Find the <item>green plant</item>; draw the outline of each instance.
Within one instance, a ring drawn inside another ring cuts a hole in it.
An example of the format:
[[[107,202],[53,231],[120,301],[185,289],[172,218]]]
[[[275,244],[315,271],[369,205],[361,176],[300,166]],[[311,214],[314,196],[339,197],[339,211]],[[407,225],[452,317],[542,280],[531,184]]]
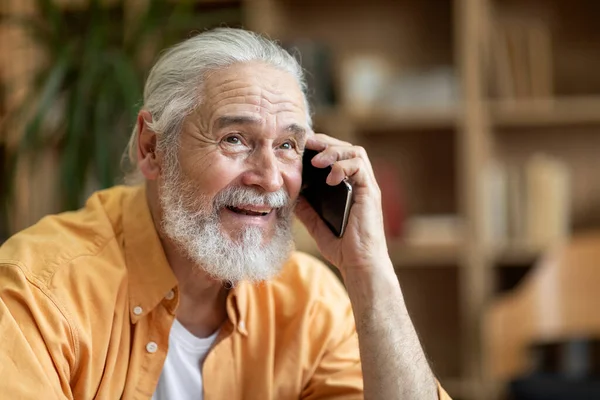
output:
[[[82,205],[85,186],[91,177],[101,187],[111,187],[121,175],[120,158],[135,120],[137,109],[141,101],[143,81],[151,62],[159,51],[185,37],[193,30],[199,30],[221,24],[234,25],[240,21],[240,7],[213,8],[198,10],[197,2],[184,1],[148,0],[146,8],[128,13],[127,6],[137,2],[91,0],[84,6],[67,8],[59,6],[51,0],[35,0],[37,11],[35,15],[0,15],[0,23],[15,24],[25,30],[37,48],[43,52],[43,64],[31,77],[27,99],[4,121],[3,128],[19,126],[22,132],[18,147],[10,150],[7,158],[5,186],[2,190],[3,201],[10,201],[17,160],[25,155],[34,160],[36,153],[52,148],[59,153],[59,191],[63,210],[74,209]]]

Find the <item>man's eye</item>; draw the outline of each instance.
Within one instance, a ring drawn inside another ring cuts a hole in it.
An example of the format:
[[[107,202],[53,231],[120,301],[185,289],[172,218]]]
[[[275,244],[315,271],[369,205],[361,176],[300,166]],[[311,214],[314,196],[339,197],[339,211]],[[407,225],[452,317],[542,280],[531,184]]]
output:
[[[241,144],[241,140],[239,137],[235,136],[227,136],[229,137],[225,138],[225,142],[226,142],[229,144],[235,144],[233,145]]]
[[[285,150],[291,150],[295,147],[293,143],[288,141],[289,142],[285,142],[279,147]]]

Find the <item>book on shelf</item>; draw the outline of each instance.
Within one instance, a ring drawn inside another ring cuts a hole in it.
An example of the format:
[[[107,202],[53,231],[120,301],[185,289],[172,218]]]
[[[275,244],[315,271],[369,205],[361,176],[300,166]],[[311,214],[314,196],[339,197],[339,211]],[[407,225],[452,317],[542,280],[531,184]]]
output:
[[[527,186],[525,181],[523,168],[516,165],[509,165],[507,168],[507,191],[506,193],[508,225],[508,236],[512,241],[522,243],[526,242],[526,199],[525,191]]]
[[[499,162],[492,162],[487,167],[485,172],[482,176],[483,180],[481,187],[482,188],[484,215],[485,215],[483,231],[484,231],[484,242],[488,245],[505,240],[508,234],[508,219],[507,188],[508,182],[507,175],[507,171]]]
[[[427,248],[428,247],[457,247],[461,245],[464,237],[464,230],[463,221],[458,215],[452,214],[426,214],[424,215],[413,215],[407,218],[405,222],[404,234],[401,241],[408,246]]]
[[[568,165],[563,161],[545,154],[534,154],[528,158],[523,165],[504,165],[493,161],[483,173],[483,197],[485,244],[491,248],[501,248],[511,244],[542,249],[564,240],[570,235],[571,215],[571,178]]]
[[[503,100],[528,99],[540,99],[552,97],[554,91],[553,76],[552,41],[549,25],[543,21],[538,19],[524,21],[505,21],[497,24],[492,28],[491,41],[491,64],[492,68],[491,85],[494,96]]]
[[[569,234],[570,218],[570,179],[568,167],[562,162],[543,154],[536,154],[529,159],[526,165],[525,177],[527,186],[526,233],[528,241],[537,246],[544,246],[566,238]]]

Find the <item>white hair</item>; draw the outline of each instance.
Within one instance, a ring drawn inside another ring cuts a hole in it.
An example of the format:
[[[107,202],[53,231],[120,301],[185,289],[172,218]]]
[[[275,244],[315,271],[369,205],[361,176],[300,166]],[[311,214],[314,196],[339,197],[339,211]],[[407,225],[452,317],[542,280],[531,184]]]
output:
[[[303,71],[297,60],[284,49],[275,42],[260,35],[243,29],[227,28],[217,28],[197,35],[178,44],[164,52],[151,70],[145,85],[142,108],[148,111],[152,116],[152,121],[147,121],[149,128],[157,134],[157,151],[169,152],[177,148],[178,138],[184,119],[200,105],[202,85],[207,73],[213,70],[227,67],[237,63],[262,62],[292,74],[296,79],[304,95],[308,123],[311,124],[309,107],[306,95],[306,83]],[[126,153],[132,170],[128,179],[133,180],[139,179],[137,164],[138,125],[136,124],[131,135]]]

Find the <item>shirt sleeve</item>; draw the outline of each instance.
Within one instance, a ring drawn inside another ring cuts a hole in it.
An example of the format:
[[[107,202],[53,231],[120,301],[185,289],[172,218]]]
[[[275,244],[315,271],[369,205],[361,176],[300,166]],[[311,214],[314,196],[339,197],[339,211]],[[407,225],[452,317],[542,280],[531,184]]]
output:
[[[19,266],[10,264],[0,264],[0,334],[2,338],[0,345],[0,398],[31,399],[71,399],[69,383],[70,367],[66,357],[73,347],[72,337],[69,326],[56,306],[40,287],[29,281]]]
[[[363,382],[357,336],[354,326],[354,318],[345,318],[346,322],[340,331],[345,333],[332,349],[327,351],[324,355],[308,385],[303,392],[301,398],[305,400],[324,399],[364,399]],[[453,400],[437,381],[439,400]]]
[[[307,400],[322,399],[363,399],[363,382],[358,342],[351,306],[344,290],[338,282],[332,281],[338,278],[332,277],[331,293],[327,296],[333,296],[333,298],[324,299],[317,308],[314,322],[311,326],[312,332],[322,332],[311,340],[320,347],[320,357],[309,381],[302,392],[301,399]]]
[[[301,394],[301,399],[305,400],[328,399],[337,399],[350,400],[364,398],[363,383],[358,340],[351,304],[346,292],[340,281],[328,270],[319,280],[323,289],[322,296],[317,305],[311,331],[316,332],[322,332],[309,339],[321,349],[317,364],[311,377]],[[439,400],[452,400],[437,381]]]

